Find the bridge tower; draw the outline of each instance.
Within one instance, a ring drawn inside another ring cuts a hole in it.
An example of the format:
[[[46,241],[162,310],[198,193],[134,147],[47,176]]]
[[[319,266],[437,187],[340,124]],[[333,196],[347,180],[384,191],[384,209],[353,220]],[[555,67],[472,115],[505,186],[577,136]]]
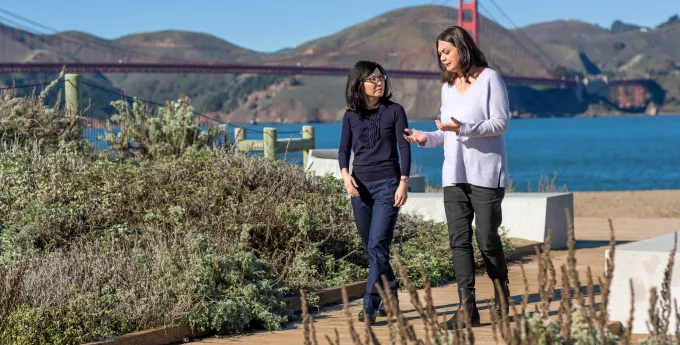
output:
[[[472,0],[468,2],[464,0],[459,0],[458,13],[458,26],[466,30],[470,33],[477,45],[479,45],[478,34],[478,15],[477,4],[478,0]]]

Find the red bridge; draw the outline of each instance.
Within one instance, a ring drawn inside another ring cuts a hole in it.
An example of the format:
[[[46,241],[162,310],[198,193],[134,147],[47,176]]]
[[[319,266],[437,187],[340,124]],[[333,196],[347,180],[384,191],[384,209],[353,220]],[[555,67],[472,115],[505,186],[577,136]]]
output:
[[[18,62],[0,58],[0,73],[58,73],[65,67],[69,73],[92,73],[96,72],[117,73],[189,73],[236,74],[327,75],[347,76],[349,67],[326,67],[292,66],[280,64],[240,64],[220,62],[169,61],[165,58],[125,47],[115,46],[106,41],[87,40],[73,36],[61,35],[39,35],[3,25],[0,15],[0,48],[6,53],[10,52],[16,41],[34,49],[28,61]],[[527,65],[513,74],[503,73],[504,82],[509,85],[539,86],[559,88],[574,88],[579,92],[587,92],[586,82],[601,82],[609,89],[603,97],[622,110],[627,111],[644,111],[650,102],[658,106],[663,103],[664,93],[660,86],[652,79],[606,79],[599,76],[590,77],[588,81],[571,76],[559,75],[560,66],[556,65],[550,56],[542,52],[538,46],[529,40],[515,38],[515,35],[505,31],[507,38],[515,43],[510,53],[512,61]],[[474,39],[478,41],[480,32],[493,32],[484,29],[478,13],[478,6],[484,6],[477,0],[466,2],[459,0],[458,25],[470,31]],[[422,70],[403,70],[394,69],[386,71],[391,78],[439,79],[439,72]],[[544,66],[546,70],[553,70],[552,77],[531,76],[524,74],[532,70],[531,64]],[[326,50],[313,52],[309,54],[338,55],[342,54],[359,55],[366,52],[352,50],[351,52]],[[42,25],[10,13],[18,19],[45,28]],[[485,46],[482,40],[482,50],[489,50]],[[535,48],[529,46],[530,42]],[[494,62],[490,61],[493,68]]]
[[[0,73],[33,73],[46,72],[59,73],[64,68],[71,73],[91,73],[95,72],[118,73],[200,73],[223,74],[240,74],[244,73],[255,74],[300,75],[327,75],[346,76],[350,68],[326,67],[311,67],[291,66],[206,63],[183,64],[179,63],[40,63],[0,63]],[[537,85],[557,87],[574,86],[578,83],[575,79],[568,80],[564,79],[534,77],[504,76],[504,81],[509,84],[520,85]],[[433,71],[399,70],[386,70],[390,78],[432,79],[440,78],[440,73]],[[632,80],[625,83],[634,82]]]

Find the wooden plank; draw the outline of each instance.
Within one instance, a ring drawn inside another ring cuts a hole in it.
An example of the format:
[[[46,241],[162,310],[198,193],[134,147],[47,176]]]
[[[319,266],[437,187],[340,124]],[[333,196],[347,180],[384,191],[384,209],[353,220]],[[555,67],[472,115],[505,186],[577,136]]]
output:
[[[314,139],[292,138],[294,139],[278,139],[276,149],[277,153],[292,152],[308,150],[314,148]]]
[[[262,151],[264,146],[264,144],[263,140],[244,139],[246,140],[244,140],[238,141],[236,144],[237,150],[241,152],[245,152]]]
[[[83,345],[162,345],[181,342],[186,338],[200,337],[207,334],[187,325],[173,325],[171,326],[161,327],[153,329],[140,331],[119,336],[109,340],[88,343]]]

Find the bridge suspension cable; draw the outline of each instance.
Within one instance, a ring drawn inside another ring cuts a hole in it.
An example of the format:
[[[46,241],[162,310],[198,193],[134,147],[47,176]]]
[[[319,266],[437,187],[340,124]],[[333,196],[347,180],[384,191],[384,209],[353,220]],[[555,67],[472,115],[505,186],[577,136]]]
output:
[[[52,80],[48,81],[43,81],[35,83],[18,85],[0,87],[0,90],[5,90],[22,89],[34,87],[43,87],[53,82],[55,80]]]
[[[165,105],[158,102],[146,100],[138,97],[129,96],[124,93],[99,85],[95,82],[85,78],[81,78],[80,83],[98,90],[102,91],[119,96],[128,100],[137,100],[147,104],[152,105],[158,107],[165,107]],[[233,125],[215,118],[206,115],[193,110],[192,112],[196,115],[205,119],[213,121],[220,124],[225,125],[232,128],[242,128],[247,131],[257,133],[263,134],[265,131]],[[277,133],[284,134],[299,134],[301,131],[280,131]]]
[[[489,0],[496,9],[509,21],[511,25],[513,25],[515,29],[525,37],[534,47],[556,67],[560,67],[560,64],[556,62],[553,58],[542,50],[520,27],[516,25],[514,21],[508,16],[494,0]],[[521,42],[517,42],[521,45],[526,49]]]

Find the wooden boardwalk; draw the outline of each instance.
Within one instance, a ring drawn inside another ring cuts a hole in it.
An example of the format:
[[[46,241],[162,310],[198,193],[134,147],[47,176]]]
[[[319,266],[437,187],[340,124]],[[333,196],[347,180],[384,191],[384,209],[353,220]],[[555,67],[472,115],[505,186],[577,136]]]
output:
[[[595,280],[604,273],[604,252],[608,245],[609,235],[609,227],[607,219],[599,218],[575,218],[577,246],[577,266],[584,283],[587,267],[591,268]],[[680,230],[680,219],[664,218],[666,219],[614,219],[613,223],[617,242],[637,241]],[[209,337],[189,344],[244,344],[274,345],[303,344],[303,331],[299,324],[293,324],[283,330],[272,332],[264,331],[222,338]],[[336,328],[340,334],[341,344],[352,344],[342,306],[332,306],[322,308],[313,314],[319,344],[327,344],[325,334],[334,337]],[[493,297],[493,288],[484,272],[477,277],[478,306],[482,317],[482,327],[474,328],[475,344],[495,344],[489,321],[489,312],[485,301]],[[455,283],[431,289],[440,317],[448,317],[457,309],[458,301]],[[536,293],[538,286],[538,265],[533,255],[524,259],[523,265],[528,279],[530,304],[535,304],[539,299]],[[400,308],[419,334],[424,334],[421,319],[409,301],[409,295],[405,292],[399,292]],[[515,303],[519,303],[524,292],[524,286],[519,264],[512,264],[510,268],[510,292]],[[356,321],[356,316],[361,307],[361,299],[351,300],[350,306],[355,326],[363,339],[363,324]],[[380,339],[386,342],[388,338],[385,319],[379,317],[373,328]],[[567,251],[552,251],[553,264],[557,268],[566,263]],[[560,302],[552,302],[551,309],[556,312]],[[560,285],[558,272],[558,289]]]

